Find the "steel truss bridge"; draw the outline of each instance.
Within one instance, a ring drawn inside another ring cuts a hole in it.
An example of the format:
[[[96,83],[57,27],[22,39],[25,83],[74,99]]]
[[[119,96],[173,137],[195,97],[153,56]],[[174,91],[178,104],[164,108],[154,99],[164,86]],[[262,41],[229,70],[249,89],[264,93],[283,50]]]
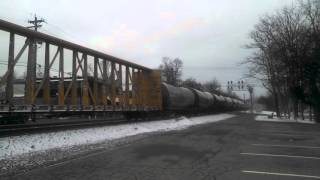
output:
[[[7,68],[0,81],[0,87],[4,87],[2,105],[0,105],[0,113],[9,113],[16,112],[21,113],[36,112],[63,112],[67,111],[78,112],[130,111],[140,111],[161,110],[161,88],[160,71],[150,69],[146,67],[88,48],[39,32],[34,31],[18,25],[0,19],[0,31],[7,32],[9,41],[8,46],[8,55]],[[26,76],[24,84],[24,96],[22,102],[16,103],[14,95],[14,71],[15,67],[24,53],[27,53],[27,65]],[[59,64],[58,75],[53,83],[53,78],[50,72],[55,62]],[[44,58],[37,58],[37,45],[40,41],[44,47]],[[41,78],[37,77],[37,65],[40,61],[44,62],[44,72]],[[71,77],[66,77],[65,66],[67,61],[72,62],[72,70]],[[24,44],[20,50],[16,51],[17,40],[17,36],[25,38]],[[88,68],[89,70],[88,62],[91,58],[93,65],[93,75],[89,77]],[[72,51],[72,57],[67,58],[65,54],[65,50]],[[55,94],[51,95],[54,88]]]

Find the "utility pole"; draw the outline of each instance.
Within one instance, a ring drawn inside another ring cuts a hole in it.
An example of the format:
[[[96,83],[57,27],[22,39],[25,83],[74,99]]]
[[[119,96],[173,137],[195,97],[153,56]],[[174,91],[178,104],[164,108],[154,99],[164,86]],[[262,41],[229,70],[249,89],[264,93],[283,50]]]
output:
[[[248,90],[250,94],[250,108],[252,114],[253,112],[253,92],[254,90],[252,85],[247,85]]]
[[[34,104],[34,98],[36,86],[37,57],[37,44],[41,44],[42,42],[36,39],[30,37],[29,42],[29,48],[27,67],[27,72],[25,90],[25,103],[30,105]],[[35,14],[34,19],[35,20],[30,20],[27,22],[33,25],[26,28],[32,28],[34,31],[38,31],[39,28],[42,27],[41,23],[45,22],[45,20],[41,18],[39,20]],[[31,118],[32,120],[32,116],[31,114]]]
[[[34,20],[28,20],[28,23],[31,24],[32,24],[32,26],[28,26],[27,28],[32,29],[34,29],[34,31],[38,31],[38,29],[42,27],[42,24],[40,23],[45,23],[45,20],[43,18],[39,19],[35,14],[34,16]],[[34,40],[34,45],[33,43],[34,51],[34,56],[35,60],[33,61],[37,62],[37,44],[40,44],[41,46],[42,42],[40,41]],[[41,66],[40,64],[36,64],[36,66],[34,67],[38,68],[38,72],[35,74],[37,75],[41,74]]]
[[[34,25],[27,27],[28,28],[34,28],[35,31],[38,31],[38,28],[42,27],[41,23],[43,23],[46,21],[42,18],[40,19],[39,20],[35,14],[34,19],[35,20],[30,20],[27,22]]]

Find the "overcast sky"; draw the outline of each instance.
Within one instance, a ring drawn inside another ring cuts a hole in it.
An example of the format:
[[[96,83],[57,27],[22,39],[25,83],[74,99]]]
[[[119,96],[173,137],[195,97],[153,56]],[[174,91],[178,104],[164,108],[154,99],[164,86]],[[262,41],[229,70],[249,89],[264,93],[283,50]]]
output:
[[[246,58],[251,52],[241,47],[248,42],[248,34],[253,28],[260,16],[266,13],[271,13],[275,10],[291,3],[295,0],[134,0],[116,0],[112,1],[104,0],[0,0],[0,18],[25,26],[34,13],[48,21],[39,31],[51,34],[124,59],[153,68],[159,67],[162,57],[166,56],[174,58],[178,57],[183,60],[184,64],[183,78],[193,77],[202,82],[207,81],[215,77],[223,84],[230,80],[236,81],[242,77],[245,71],[245,67],[239,67],[238,63]],[[264,91],[258,89],[256,94],[260,94]]]

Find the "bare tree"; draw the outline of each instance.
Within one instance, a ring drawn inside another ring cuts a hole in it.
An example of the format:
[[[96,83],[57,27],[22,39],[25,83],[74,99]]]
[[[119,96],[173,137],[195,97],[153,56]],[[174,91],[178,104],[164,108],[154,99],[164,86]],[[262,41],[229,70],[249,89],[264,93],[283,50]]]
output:
[[[280,111],[288,114],[289,117],[292,111],[296,119],[300,110],[303,114],[303,104],[310,104],[314,108],[316,112],[320,112],[320,104],[309,100],[314,99],[320,103],[319,88],[316,83],[320,79],[318,69],[320,69],[319,61],[320,59],[320,44],[319,39],[320,35],[319,26],[320,22],[319,9],[319,1],[300,1],[300,6],[285,7],[281,10],[271,15],[267,15],[263,16],[250,34],[251,43],[246,47],[257,50],[244,62],[250,65],[249,76],[261,80],[265,86],[274,97],[275,109],[279,117]]]
[[[94,75],[94,69],[92,64],[88,64],[88,68],[87,73],[89,77]]]
[[[214,93],[220,90],[221,89],[221,85],[219,81],[215,78],[210,81],[206,82],[203,84],[204,90],[209,92]]]
[[[274,100],[273,102],[272,98],[273,100],[272,95],[269,94],[265,96],[261,96],[257,98],[256,102],[259,104],[263,105],[266,109],[267,110],[273,110],[274,104]]]
[[[183,64],[182,60],[178,58],[172,59],[168,57],[164,57],[160,66],[160,67],[164,81],[168,83],[169,84],[177,86],[181,83],[181,79],[182,73]]]
[[[300,99],[314,108],[315,118],[320,123],[320,1],[316,0],[300,0],[300,5],[302,9],[303,13],[306,18],[307,25],[309,28],[308,34],[310,45],[311,43],[311,49],[305,58],[305,62],[303,66],[302,74],[305,80],[305,85],[309,88],[305,89],[301,88],[297,90],[297,95],[298,93]],[[311,110],[309,115],[312,116]]]
[[[35,64],[37,65],[36,68],[36,72],[37,70],[36,74],[36,78],[43,78],[44,74],[43,72],[42,65],[40,64]]]
[[[196,81],[194,78],[187,78],[189,79],[184,80],[181,85],[184,87],[191,88],[199,90],[203,90],[203,87],[201,83]]]

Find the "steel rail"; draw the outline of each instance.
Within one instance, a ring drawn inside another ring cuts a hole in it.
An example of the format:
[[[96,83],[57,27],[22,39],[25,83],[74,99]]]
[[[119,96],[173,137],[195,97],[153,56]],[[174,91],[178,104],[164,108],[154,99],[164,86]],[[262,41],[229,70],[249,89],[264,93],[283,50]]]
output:
[[[114,118],[116,119],[100,120],[91,120],[67,122],[55,123],[37,124],[29,125],[31,124],[23,125],[6,125],[1,127],[0,130],[0,137],[12,136],[17,135],[30,134],[44,132],[49,132],[66,130],[70,130],[78,128],[83,128],[99,126],[104,125],[113,125],[130,122],[131,121],[123,118]]]
[[[147,71],[151,71],[151,69],[141,65],[124,60],[95,50],[64,40],[56,37],[39,32],[34,31],[19,25],[5,21],[0,19],[0,30],[6,31],[9,32],[14,32],[14,33],[22,36],[29,37],[44,41],[54,45],[59,46],[64,48],[81,52],[91,56],[100,58],[105,60],[112,61],[119,64],[123,65],[127,65],[134,68]]]

